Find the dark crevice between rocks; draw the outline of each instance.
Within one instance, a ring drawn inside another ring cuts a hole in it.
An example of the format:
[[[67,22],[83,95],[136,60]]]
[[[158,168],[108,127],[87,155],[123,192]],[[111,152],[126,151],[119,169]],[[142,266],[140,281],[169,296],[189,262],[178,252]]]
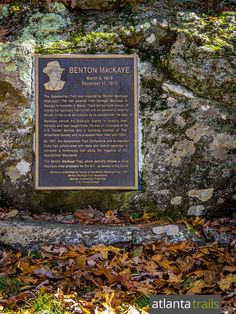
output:
[[[230,216],[234,213],[236,212],[236,200],[234,195],[232,195],[230,196],[224,200],[223,204],[221,204],[215,205],[213,209],[211,209],[210,213],[208,213],[205,215],[207,219],[212,219],[217,218]]]

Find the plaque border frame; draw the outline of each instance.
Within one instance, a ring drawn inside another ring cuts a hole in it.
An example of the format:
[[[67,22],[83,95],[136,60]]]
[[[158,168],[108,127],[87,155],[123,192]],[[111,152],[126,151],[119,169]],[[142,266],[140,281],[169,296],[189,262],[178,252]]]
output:
[[[34,95],[35,105],[35,180],[34,178],[35,186],[35,190],[87,190],[138,190],[138,180],[139,164],[138,157],[139,153],[138,136],[138,82],[139,84],[138,75],[138,56],[135,54],[127,54],[129,55],[121,54],[105,54],[93,55],[89,54],[85,55],[75,54],[62,54],[44,55],[34,54],[34,76],[35,80],[34,84],[35,90],[35,97]],[[130,186],[40,186],[39,183],[39,120],[38,122],[39,114],[39,92],[38,85],[39,63],[38,61],[42,58],[52,58],[50,59],[59,58],[129,58],[133,59],[134,63],[134,123],[134,152],[135,172],[134,185]]]

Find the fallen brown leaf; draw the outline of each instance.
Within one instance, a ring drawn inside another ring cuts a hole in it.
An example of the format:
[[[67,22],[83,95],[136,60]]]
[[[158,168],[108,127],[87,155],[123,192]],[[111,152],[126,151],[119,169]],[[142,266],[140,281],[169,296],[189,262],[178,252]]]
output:
[[[43,276],[49,278],[55,278],[55,275],[50,271],[43,268],[39,269],[35,269],[33,272],[33,274]]]
[[[1,300],[0,298],[0,305],[5,306],[10,306],[26,299],[27,298],[36,298],[35,294],[30,291],[24,291],[17,295],[4,300],[5,299]]]
[[[223,271],[232,272],[236,272],[236,266],[227,265],[223,267]]]
[[[15,209],[11,210],[10,212],[6,213],[2,213],[0,217],[2,219],[7,219],[16,217],[19,211]]]
[[[218,283],[219,286],[222,291],[224,291],[229,290],[230,286],[234,283],[235,285],[236,281],[236,274],[230,274],[220,280]]]

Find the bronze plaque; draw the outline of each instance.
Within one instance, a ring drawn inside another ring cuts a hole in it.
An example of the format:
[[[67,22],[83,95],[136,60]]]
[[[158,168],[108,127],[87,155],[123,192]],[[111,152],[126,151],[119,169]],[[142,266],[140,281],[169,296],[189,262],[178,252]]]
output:
[[[80,189],[125,189],[133,190],[138,188],[138,138],[137,59],[135,55],[49,55],[45,56],[36,56],[35,67],[36,115],[36,165],[35,186],[36,190],[49,189],[75,190]]]

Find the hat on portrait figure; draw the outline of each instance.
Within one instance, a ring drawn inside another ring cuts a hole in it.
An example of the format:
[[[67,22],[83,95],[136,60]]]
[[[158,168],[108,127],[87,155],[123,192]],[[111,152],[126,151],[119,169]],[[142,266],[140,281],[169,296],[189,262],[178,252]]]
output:
[[[51,91],[55,91],[62,90],[66,82],[61,80],[61,77],[62,73],[65,69],[61,67],[58,61],[50,61],[52,62],[48,62],[47,66],[43,69],[43,73],[47,74],[49,78],[49,81],[44,84],[45,89]]]

